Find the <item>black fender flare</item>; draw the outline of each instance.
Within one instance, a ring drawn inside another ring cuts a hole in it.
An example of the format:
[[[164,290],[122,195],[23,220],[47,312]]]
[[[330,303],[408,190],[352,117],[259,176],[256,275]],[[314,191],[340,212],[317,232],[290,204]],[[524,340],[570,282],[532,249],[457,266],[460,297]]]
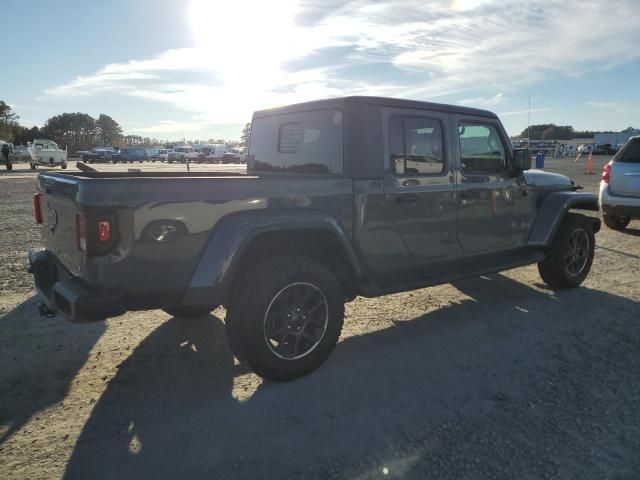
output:
[[[538,209],[536,218],[528,239],[527,245],[531,247],[546,247],[550,245],[558,229],[568,212],[573,209],[595,211],[599,210],[597,194],[585,192],[562,191],[564,192],[553,192],[546,195]],[[594,230],[597,232],[600,226],[600,220],[594,217]]]
[[[309,209],[285,209],[271,211],[263,210],[230,214],[217,223],[203,249],[184,297],[183,304],[221,303],[226,296],[231,277],[243,253],[257,236],[266,232],[305,230],[322,230],[331,232],[335,237],[343,249],[356,277],[362,277],[362,268],[349,237],[338,220],[324,211]],[[213,297],[216,302],[210,302]]]

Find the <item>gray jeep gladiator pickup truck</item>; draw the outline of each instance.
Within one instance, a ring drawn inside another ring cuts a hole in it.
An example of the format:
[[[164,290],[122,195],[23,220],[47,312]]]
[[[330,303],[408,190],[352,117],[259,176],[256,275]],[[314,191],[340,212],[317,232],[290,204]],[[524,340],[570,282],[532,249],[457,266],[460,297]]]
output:
[[[590,271],[599,220],[572,210],[598,210],[597,195],[578,192],[564,175],[529,170],[531,159],[528,149],[513,149],[497,116],[489,111],[454,106],[385,98],[351,97],[311,102],[257,112],[253,115],[247,174],[140,172],[40,173],[33,206],[46,248],[29,252],[30,268],[43,301],[42,313],[60,312],[73,321],[100,320],[134,310],[160,308],[177,317],[203,316],[219,305],[225,305],[227,334],[233,353],[262,377],[287,381],[313,371],[327,358],[337,342],[343,324],[344,303],[358,296],[374,297],[537,263],[542,279],[553,288],[578,287]]]

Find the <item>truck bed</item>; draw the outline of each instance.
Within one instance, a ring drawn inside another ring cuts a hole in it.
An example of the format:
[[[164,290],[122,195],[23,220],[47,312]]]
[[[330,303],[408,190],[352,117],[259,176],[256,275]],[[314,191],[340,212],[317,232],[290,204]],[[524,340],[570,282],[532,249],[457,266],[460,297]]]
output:
[[[48,172],[39,174],[37,183],[43,219],[41,227],[44,247],[54,255],[71,274],[101,288],[114,289],[125,287],[129,295],[141,294],[147,291],[183,292],[190,282],[196,265],[212,234],[221,220],[237,213],[249,214],[264,210],[289,210],[294,208],[299,212],[309,209],[329,212],[339,220],[347,232],[351,232],[353,201],[352,179],[339,176],[286,174],[268,174],[261,176],[224,172]],[[99,253],[83,252],[78,246],[78,219],[84,219],[88,230],[95,238],[98,221],[106,219],[111,222],[113,240]],[[157,237],[157,231],[168,228],[174,231],[173,239],[167,240]]]

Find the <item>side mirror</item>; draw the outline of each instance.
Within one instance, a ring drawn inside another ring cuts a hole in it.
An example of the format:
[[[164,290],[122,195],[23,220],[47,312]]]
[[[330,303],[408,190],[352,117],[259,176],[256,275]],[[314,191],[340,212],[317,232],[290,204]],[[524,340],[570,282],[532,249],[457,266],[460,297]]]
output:
[[[529,148],[516,148],[513,153],[512,166],[512,170],[515,172],[520,172],[531,168],[531,156]]]

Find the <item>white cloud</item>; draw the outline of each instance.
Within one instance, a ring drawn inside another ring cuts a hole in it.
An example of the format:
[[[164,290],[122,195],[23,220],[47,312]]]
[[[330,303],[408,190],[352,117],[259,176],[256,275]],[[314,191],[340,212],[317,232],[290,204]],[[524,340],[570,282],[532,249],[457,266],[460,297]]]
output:
[[[190,18],[195,43],[193,47],[168,50],[150,58],[107,65],[95,73],[89,73],[46,91],[51,96],[97,95],[107,91],[169,104],[199,115],[203,122],[245,122],[255,109],[337,95],[370,94],[426,99],[448,94],[465,95],[460,103],[485,107],[498,105],[518,86],[538,82],[552,76],[580,76],[596,67],[607,68],[640,58],[640,24],[635,0],[616,1],[616,18],[625,18],[624,22],[601,21],[611,15],[611,6],[606,2],[584,2],[580,0],[533,2],[526,0],[458,0],[451,2],[412,0],[387,0],[372,6],[360,0],[333,1],[328,9],[311,0],[274,0],[270,2],[192,0]],[[342,47],[353,52],[320,65],[287,69],[287,63],[294,59],[302,60],[331,47]],[[343,73],[345,65],[354,69],[374,66],[396,72],[395,77],[378,78],[376,74],[362,73],[358,82]],[[500,93],[483,97],[487,91]],[[217,33],[212,34],[212,18]]]
[[[497,114],[501,117],[510,116],[521,115],[525,115],[531,113],[533,113],[550,111],[553,109],[549,108],[545,107],[546,108],[533,108],[529,110],[527,109],[523,110],[513,111],[501,112]]]
[[[496,95],[489,97],[479,97],[464,99],[459,100],[457,103],[461,105],[486,108],[497,105],[501,103],[504,99],[504,93],[497,93]]]
[[[585,102],[586,105],[594,108],[608,110],[617,113],[625,112],[629,110],[630,106],[622,102],[616,101],[589,101]]]

